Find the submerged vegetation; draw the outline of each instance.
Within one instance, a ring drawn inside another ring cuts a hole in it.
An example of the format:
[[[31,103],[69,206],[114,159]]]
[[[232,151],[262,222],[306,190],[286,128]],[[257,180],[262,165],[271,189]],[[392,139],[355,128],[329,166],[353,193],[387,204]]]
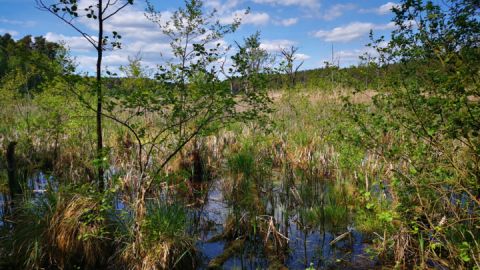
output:
[[[150,4],[146,15],[169,38],[174,57],[151,72],[135,57],[116,74],[101,71],[103,50],[121,48],[121,36],[116,32],[99,43],[89,35],[84,38],[97,49],[99,65],[96,78],[80,75],[62,44],[51,43],[40,37],[15,40],[7,34],[0,37],[0,169],[0,268],[11,269],[435,269],[480,269],[480,83],[480,8],[477,1],[451,0],[441,3],[407,0],[394,9],[396,27],[388,43],[372,34],[371,46],[379,56],[365,58],[361,66],[346,68],[331,66],[316,70],[298,71],[303,64],[294,57],[298,48],[282,49],[283,61],[276,58],[260,47],[260,33],[256,33],[231,48],[222,45],[220,39],[236,31],[242,20],[223,25],[215,20],[216,13],[205,13],[201,0],[189,0],[167,20]],[[106,2],[79,12],[77,1],[37,1],[38,6],[66,20],[72,26],[83,14],[98,23],[121,14],[122,9],[135,1],[124,1],[118,10]]]

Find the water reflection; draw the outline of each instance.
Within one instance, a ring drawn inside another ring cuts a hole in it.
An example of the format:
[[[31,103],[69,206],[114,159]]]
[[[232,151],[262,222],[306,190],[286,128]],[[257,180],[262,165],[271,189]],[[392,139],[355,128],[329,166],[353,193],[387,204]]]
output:
[[[289,239],[286,246],[275,251],[279,257],[284,256],[283,265],[290,269],[305,269],[312,263],[316,269],[340,268],[345,269],[371,269],[374,265],[374,261],[370,260],[365,253],[366,245],[361,233],[353,229],[349,223],[350,219],[348,211],[338,211],[340,206],[335,205],[333,209],[345,214],[345,216],[337,216],[327,215],[323,212],[325,208],[332,207],[332,203],[337,203],[332,193],[337,191],[332,184],[324,181],[298,183],[287,187],[283,182],[271,186],[269,190],[261,200],[266,206],[264,211],[274,219],[276,230]],[[229,218],[234,217],[239,204],[227,203],[223,192],[221,188],[224,180],[218,180],[212,187],[203,206],[193,210],[200,217],[197,226],[199,230],[199,239],[196,245],[201,254],[201,269],[207,269],[212,260],[224,259],[222,266],[226,269],[263,269],[268,268],[270,262],[268,256],[265,252],[265,243],[260,234],[254,235],[250,232],[246,232],[247,235],[236,235],[237,239],[229,239],[218,237],[223,234],[229,225]],[[228,259],[221,258],[227,254],[238,239],[242,239],[243,236],[246,240],[242,248],[233,253]],[[330,243],[341,234],[350,230],[348,236],[333,244]],[[248,215],[249,209],[241,209],[242,215]],[[335,218],[340,220],[333,220],[329,218]]]

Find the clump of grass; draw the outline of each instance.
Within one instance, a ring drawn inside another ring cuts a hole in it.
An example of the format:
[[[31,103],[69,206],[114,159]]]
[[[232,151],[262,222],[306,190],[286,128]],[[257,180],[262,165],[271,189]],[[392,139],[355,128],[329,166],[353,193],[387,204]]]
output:
[[[50,259],[49,257],[53,252],[47,243],[46,234],[48,230],[49,221],[57,204],[57,196],[46,196],[35,201],[31,200],[26,200],[15,210],[15,223],[12,234],[7,234],[5,238],[6,241],[2,241],[2,245],[5,245],[7,250],[11,250],[11,254],[2,254],[6,256],[3,260],[11,267],[34,269],[38,269],[42,267],[44,263]]]
[[[156,200],[147,203],[146,214],[140,229],[141,237],[141,241],[134,237],[130,238],[120,253],[116,263],[122,269],[140,269],[144,270],[157,269],[175,269],[194,268],[194,249],[192,237],[187,234],[188,222],[188,217],[185,208],[177,204],[167,204]]]
[[[75,194],[63,203],[59,204],[49,223],[48,232],[49,242],[55,246],[55,252],[60,256],[57,260],[59,265],[67,265],[73,260],[78,260],[88,266],[92,267],[103,264],[108,256],[108,247],[107,243],[108,235],[106,220],[103,211],[101,201],[94,197]]]
[[[255,158],[253,150],[249,148],[245,147],[237,152],[229,156],[228,161],[228,165],[231,172],[235,174],[241,174],[245,177],[249,177],[254,174],[255,166]]]
[[[30,269],[42,269],[46,267],[57,267],[62,269],[74,266],[89,268],[94,268],[105,264],[111,250],[108,244],[108,224],[104,197],[94,193],[75,193],[68,189],[59,191],[49,191],[41,197],[26,197],[17,207],[13,215],[13,231],[9,238],[8,244],[12,251],[8,260],[16,267]]]
[[[146,240],[149,242],[155,242],[162,239],[169,238],[183,237],[187,228],[187,214],[185,209],[181,205],[175,204],[170,205],[156,201],[147,204],[147,214],[143,229],[147,236]]]
[[[382,222],[378,219],[376,214],[372,211],[366,210],[360,210],[362,211],[357,211],[355,215],[355,219],[356,229],[363,232],[370,234],[382,232],[383,228],[383,226]]]

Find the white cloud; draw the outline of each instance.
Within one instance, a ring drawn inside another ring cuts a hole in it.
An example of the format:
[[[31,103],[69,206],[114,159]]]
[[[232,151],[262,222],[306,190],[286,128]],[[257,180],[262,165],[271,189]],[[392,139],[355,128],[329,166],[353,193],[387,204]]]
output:
[[[268,13],[262,12],[256,13],[258,12],[250,12],[246,15],[246,10],[236,10],[230,14],[221,18],[220,19],[219,21],[224,24],[229,24],[233,23],[235,19],[241,19],[241,24],[263,25],[267,24],[270,20],[270,16]]]
[[[298,18],[286,18],[288,19],[276,20],[274,23],[278,25],[284,26],[286,27],[294,25],[298,23]]]
[[[124,65],[128,63],[128,57],[139,55],[142,59],[142,62],[152,67],[171,59],[173,55],[170,45],[170,40],[161,30],[158,25],[146,18],[144,12],[133,7],[129,6],[116,15],[110,18],[104,26],[105,34],[108,35],[113,31],[117,31],[122,37],[121,41],[123,49],[105,52],[103,62],[112,71],[117,72],[120,65]],[[95,51],[91,45],[86,39],[79,35],[75,36],[68,36],[50,32],[46,34],[47,40],[57,42],[64,41],[69,46],[79,65],[79,71],[93,71],[96,63]],[[254,13],[243,17],[244,23],[259,24],[267,23],[270,19],[268,14]],[[96,33],[96,21],[83,17],[76,21],[80,27],[90,33]],[[164,11],[160,13],[159,21],[163,24],[171,18],[173,12]],[[218,40],[214,43],[220,43],[223,47],[227,47],[225,40]],[[84,6],[89,0],[82,0],[80,3]]]
[[[104,31],[108,34],[116,30],[124,39],[157,41],[162,38],[165,39],[165,36],[159,28],[158,25],[147,18],[144,11],[136,10],[133,6],[128,6],[115,16],[113,16],[104,24]],[[86,26],[90,31],[94,31],[98,28],[96,20],[89,19],[82,16],[79,22]],[[159,19],[162,24],[169,20],[173,12],[165,11],[159,13]],[[82,0],[80,7],[87,4],[86,0]]]
[[[105,34],[110,36],[112,31],[117,31],[121,36],[122,49],[104,52],[103,64],[113,71],[117,71],[118,66],[127,64],[129,56],[141,55],[144,63],[161,63],[172,56],[169,40],[163,33],[157,24],[146,18],[145,12],[137,9],[133,6],[128,6],[117,14],[109,19],[104,26]],[[64,41],[71,50],[73,55],[76,55],[76,61],[78,62],[80,71],[93,71],[96,63],[95,51],[91,45],[86,39],[79,35],[75,36],[69,36],[50,32],[45,35],[47,40],[57,42]],[[95,33],[97,28],[96,21],[82,16],[76,23],[83,30],[90,34]],[[171,12],[165,11],[160,13],[160,20],[164,23],[172,16]],[[81,0],[79,9],[89,5],[91,0]]]
[[[128,58],[123,55],[116,53],[109,53],[103,57],[102,62],[106,70],[112,71],[114,72],[118,72],[117,68],[122,65],[124,65],[128,64]],[[92,70],[92,67],[96,65],[97,58],[95,56],[81,55],[75,58],[76,61],[80,70],[85,71]]]
[[[399,4],[397,3],[389,2],[381,6],[377,9],[377,13],[383,15],[387,14],[391,12],[393,8],[398,8],[399,6]]]
[[[9,29],[0,28],[0,34],[5,34],[7,33],[14,37],[19,35],[19,33],[17,31]]]
[[[48,32],[45,36],[46,40],[50,41],[51,42],[65,42],[68,47],[73,51],[80,52],[85,52],[94,50],[93,46],[89,43],[88,43],[86,39],[80,36],[67,36],[50,32]]]
[[[302,53],[298,53],[294,55],[295,59],[299,61],[305,61],[311,58],[310,56]]]
[[[235,8],[241,3],[241,0],[228,0],[223,3],[219,0],[206,0],[205,2],[205,6],[216,10],[220,14],[224,14],[230,12]]]
[[[377,50],[371,47],[365,46],[359,49],[347,50],[341,50],[337,52],[334,52],[334,60],[335,64],[339,64],[342,66],[358,65],[361,61],[359,57],[367,54],[371,57],[379,57]],[[377,45],[381,48],[384,48],[388,46],[388,42],[384,41]],[[326,59],[322,62],[330,62],[332,59]]]
[[[380,6],[380,7],[369,9],[361,9],[360,12],[363,13],[374,13],[380,15],[385,15],[391,13],[393,8],[395,7],[399,7],[400,5],[400,4],[393,2],[387,2],[387,3]]]
[[[347,25],[334,28],[328,31],[324,30],[320,30],[312,34],[315,36],[322,39],[328,42],[348,42],[359,38],[364,37],[372,30],[387,30],[392,29],[396,26],[393,22],[386,24],[377,24],[361,22],[354,22]]]
[[[281,51],[282,48],[286,48],[294,45],[298,43],[297,42],[290,40],[283,39],[279,40],[268,40],[262,41],[260,47],[265,50],[269,52],[277,52]]]
[[[328,20],[332,20],[337,18],[341,16],[347,11],[349,11],[355,8],[355,5],[353,4],[336,4],[328,9],[322,16],[323,19]]]
[[[280,5],[287,6],[298,6],[308,8],[319,8],[321,3],[317,0],[253,0],[253,2],[260,4]]]

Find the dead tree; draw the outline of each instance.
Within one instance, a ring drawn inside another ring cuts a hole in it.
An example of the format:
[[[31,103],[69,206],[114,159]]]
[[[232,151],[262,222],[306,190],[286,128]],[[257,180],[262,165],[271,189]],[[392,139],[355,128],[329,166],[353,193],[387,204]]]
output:
[[[297,52],[299,48],[294,46],[290,46],[290,47],[281,49],[281,54],[283,55],[285,62],[285,71],[288,77],[288,84],[290,88],[294,87],[296,83],[297,75],[298,71],[304,63],[304,61],[302,61],[297,65],[294,64],[298,60],[298,56]]]

